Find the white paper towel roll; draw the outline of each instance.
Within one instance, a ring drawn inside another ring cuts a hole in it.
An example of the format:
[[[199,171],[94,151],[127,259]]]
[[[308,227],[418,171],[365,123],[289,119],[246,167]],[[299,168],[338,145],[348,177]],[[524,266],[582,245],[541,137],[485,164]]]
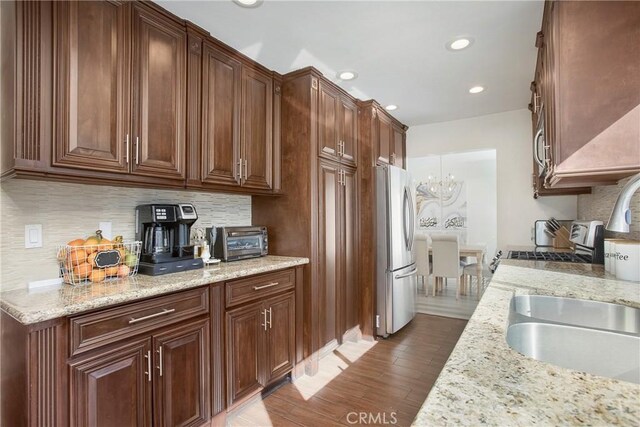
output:
[[[640,282],[640,242],[634,241],[619,241],[621,240],[615,242],[615,253],[613,259],[615,263],[615,274],[617,279]]]

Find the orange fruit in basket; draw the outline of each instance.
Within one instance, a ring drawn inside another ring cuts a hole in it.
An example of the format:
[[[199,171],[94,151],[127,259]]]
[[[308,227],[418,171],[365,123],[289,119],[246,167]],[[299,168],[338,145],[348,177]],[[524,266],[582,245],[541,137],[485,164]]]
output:
[[[117,273],[118,277],[125,277],[129,275],[130,273],[130,268],[126,265],[123,264],[118,267],[118,271]]]
[[[98,251],[98,239],[96,236],[92,236],[85,240],[84,243],[85,250],[90,254]]]
[[[86,262],[93,266],[95,266],[95,259],[98,254],[97,252],[94,252],[89,254],[86,260]]]
[[[108,267],[104,269],[106,276],[113,277],[111,276],[116,276],[118,273],[119,268],[118,266],[114,266],[112,267]]]
[[[93,283],[101,282],[106,279],[106,275],[105,270],[99,269],[94,269],[91,273],[89,278]]]
[[[75,266],[73,269],[73,272],[75,276],[82,279],[86,278],[90,275],[92,274],[92,266],[89,264],[85,262]]]
[[[75,239],[67,243],[67,246],[73,246],[71,247],[79,246],[83,246],[85,242],[85,240],[83,239]]]
[[[111,241],[107,239],[102,239],[99,244],[98,247],[98,251],[102,251],[109,250],[113,249],[113,245]]]
[[[87,253],[84,249],[78,248],[74,249],[69,252],[69,258],[71,262],[71,264],[76,265],[77,265],[81,264],[85,262],[87,257]]]

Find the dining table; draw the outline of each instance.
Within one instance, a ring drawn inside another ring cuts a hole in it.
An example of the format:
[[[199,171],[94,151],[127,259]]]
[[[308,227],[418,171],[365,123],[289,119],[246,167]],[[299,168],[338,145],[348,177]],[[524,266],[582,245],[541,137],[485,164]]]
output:
[[[476,261],[476,275],[478,282],[476,283],[482,283],[482,277],[484,258],[487,249],[486,245],[478,244],[459,244],[459,253],[460,257],[474,257]],[[429,255],[432,255],[432,248],[433,247],[429,246]]]

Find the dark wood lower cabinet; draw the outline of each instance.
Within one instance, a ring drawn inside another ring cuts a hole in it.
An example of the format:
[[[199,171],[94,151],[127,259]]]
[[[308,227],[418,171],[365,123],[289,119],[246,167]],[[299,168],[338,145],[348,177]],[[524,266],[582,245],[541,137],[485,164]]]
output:
[[[151,366],[151,338],[146,338],[105,350],[97,351],[90,356],[70,364],[71,378],[71,426],[150,426],[152,422],[151,410],[152,384],[149,370]]]
[[[301,332],[302,319],[296,311],[296,298],[302,291],[302,267],[300,266],[174,293],[128,304],[24,326],[5,312],[1,311],[2,353],[0,360],[2,394],[0,420],[2,426],[178,426],[218,425],[225,416],[225,410],[286,376],[302,361]],[[100,336],[78,353],[76,343]],[[195,301],[196,310],[184,310]]]
[[[199,425],[207,421],[210,415],[209,404],[210,377],[209,368],[209,320],[205,319],[182,326],[176,327],[153,337],[153,346],[155,353],[156,365],[154,383],[154,425],[163,426],[194,426]]]
[[[226,316],[227,332],[227,386],[228,406],[230,407],[276,380],[281,378],[293,369],[295,357],[295,297],[293,291],[284,294],[228,311]]]

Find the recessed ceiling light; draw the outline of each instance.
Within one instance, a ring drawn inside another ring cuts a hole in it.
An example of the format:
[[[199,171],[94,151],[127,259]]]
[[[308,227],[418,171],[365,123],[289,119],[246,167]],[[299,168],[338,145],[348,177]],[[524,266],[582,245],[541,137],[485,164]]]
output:
[[[486,89],[482,86],[475,86],[469,89],[469,93],[474,94],[480,93],[484,91]]]
[[[233,2],[242,7],[249,8],[253,8],[257,7],[261,5],[263,0],[233,0]]]
[[[391,105],[388,105],[384,108],[388,111],[393,111],[397,109],[398,108],[397,105],[389,104]]]
[[[447,49],[453,51],[459,51],[464,49],[470,46],[473,42],[473,38],[469,37],[459,37],[447,43],[446,46]]]
[[[341,80],[346,81],[352,80],[356,78],[357,78],[357,73],[353,71],[347,70],[338,73],[337,77]]]

